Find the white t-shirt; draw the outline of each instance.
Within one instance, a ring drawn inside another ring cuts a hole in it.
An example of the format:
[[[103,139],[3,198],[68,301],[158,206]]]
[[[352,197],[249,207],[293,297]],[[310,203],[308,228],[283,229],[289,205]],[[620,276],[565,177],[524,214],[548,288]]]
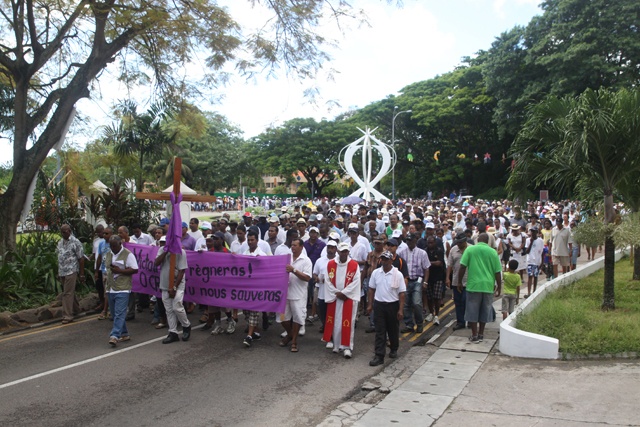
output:
[[[394,302],[399,301],[399,294],[402,292],[406,292],[406,285],[402,273],[394,266],[389,272],[385,272],[383,266],[374,270],[369,281],[369,288],[375,289],[374,300],[382,302]]]
[[[120,268],[130,268],[137,269],[139,268],[137,262],[136,258],[132,252],[129,253],[124,263],[122,261],[118,261],[117,258],[124,248],[123,246],[120,251],[116,254],[112,255],[112,263],[111,261],[112,266],[116,266]],[[130,290],[126,290],[118,291],[113,289],[109,289],[108,293],[130,293]],[[113,273],[113,278],[114,280],[121,275]]]
[[[189,230],[186,232],[193,237],[196,241],[203,237],[202,231],[200,230],[193,231]]]
[[[313,274],[318,276],[319,280],[317,281],[315,285],[318,289],[318,299],[325,300],[325,295],[324,291],[325,287],[325,282],[323,282],[329,279],[323,276],[326,276],[325,270],[329,260],[327,257],[320,257],[316,262],[313,268]],[[324,281],[321,281],[322,278]]]
[[[229,248],[231,253],[237,254],[241,254],[245,253],[241,250],[241,246],[246,243],[246,238],[243,243],[239,242],[239,240],[235,239],[232,243]],[[246,249],[249,246],[245,246],[245,251]]]
[[[200,250],[204,251],[208,251],[208,249],[206,245],[206,238],[203,237],[203,238],[198,239],[196,242],[194,250],[196,251]]]
[[[532,246],[530,251],[527,255],[527,265],[541,265],[542,261],[542,257],[544,248],[544,244],[542,238],[537,237]],[[527,249],[531,244],[531,238],[527,238],[526,243]]]
[[[99,249],[100,243],[106,240],[103,238],[95,238],[93,241],[92,250],[92,254],[97,254]]]
[[[131,235],[130,238],[132,243],[140,244],[145,245],[153,245],[155,241],[151,236],[145,233],[141,233],[140,237],[136,237],[135,235]]]
[[[358,262],[362,261],[366,261],[369,251],[368,249],[369,245],[368,240],[366,248],[359,240],[355,245],[351,247],[349,255],[350,258]],[[364,265],[359,265],[360,270],[363,270]]]
[[[259,246],[258,246],[254,252],[251,252],[248,246],[244,252],[242,252],[243,255],[254,256],[268,256],[265,252],[261,250]]]
[[[260,248],[264,253],[268,255],[272,255],[271,250],[271,248],[268,242],[264,240],[258,240],[258,248]],[[246,239],[239,247],[239,253],[244,253],[248,248],[248,244]],[[232,246],[232,248],[234,243],[237,243],[233,241]]]
[[[292,271],[289,275],[289,283],[287,296],[287,300],[306,300],[307,296],[307,286],[308,282],[299,278]],[[311,260],[305,255],[301,253],[297,259],[293,260],[291,265],[297,270],[304,274],[311,276],[312,274],[313,268]]]
[[[569,241],[571,234],[570,228],[563,227],[562,229],[558,229],[557,226],[552,229],[552,256],[569,256]]]
[[[274,255],[292,255],[291,249],[284,243],[277,247],[275,252]],[[302,251],[302,255],[307,256],[307,252],[305,248],[303,247]]]

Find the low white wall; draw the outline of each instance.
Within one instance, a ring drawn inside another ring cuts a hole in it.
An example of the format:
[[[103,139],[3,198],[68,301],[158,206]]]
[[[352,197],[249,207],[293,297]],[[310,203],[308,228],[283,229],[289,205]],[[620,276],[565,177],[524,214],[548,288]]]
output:
[[[575,270],[538,286],[537,290],[521,304],[500,324],[500,330],[499,349],[501,353],[511,356],[530,358],[555,359],[559,358],[559,341],[555,338],[523,331],[516,328],[516,317],[522,313],[527,313],[533,309],[550,293],[564,286],[590,275],[604,267],[604,256],[579,267]],[[620,250],[615,253],[616,262],[622,258],[624,251]]]

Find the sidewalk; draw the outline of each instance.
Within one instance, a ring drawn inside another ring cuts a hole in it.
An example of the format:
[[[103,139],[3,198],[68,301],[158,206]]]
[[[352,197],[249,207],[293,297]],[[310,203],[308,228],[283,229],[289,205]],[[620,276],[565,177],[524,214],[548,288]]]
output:
[[[511,358],[501,355],[495,345],[499,337],[501,299],[494,301],[498,319],[486,325],[484,342],[475,345],[468,341],[469,330],[447,331],[442,331],[446,337],[429,340],[440,346],[430,356],[424,348],[414,347],[404,357],[424,359],[412,373],[406,373],[403,378],[394,378],[395,363],[388,366],[379,376],[386,379],[386,389],[380,388],[357,402],[342,403],[319,426],[355,426],[369,427],[399,425],[432,426],[490,425],[495,426],[531,426],[640,425],[640,419],[636,410],[639,389],[640,365],[637,360],[625,361],[586,361],[574,362]],[[578,264],[586,263],[586,254],[582,255]],[[527,292],[525,286],[521,291],[521,298]],[[380,394],[388,393],[380,400]]]

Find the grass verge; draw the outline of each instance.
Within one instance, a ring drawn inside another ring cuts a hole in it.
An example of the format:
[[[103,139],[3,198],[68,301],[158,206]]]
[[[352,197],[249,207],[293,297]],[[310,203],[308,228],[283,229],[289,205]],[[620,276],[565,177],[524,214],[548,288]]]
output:
[[[624,258],[615,266],[615,298],[616,310],[604,313],[600,308],[603,292],[604,272],[601,270],[588,277],[560,289],[547,297],[529,313],[519,316],[517,320],[518,329],[557,338],[559,342],[560,352],[565,355],[615,354],[625,352],[640,352],[640,282],[631,280],[633,268],[628,258]]]

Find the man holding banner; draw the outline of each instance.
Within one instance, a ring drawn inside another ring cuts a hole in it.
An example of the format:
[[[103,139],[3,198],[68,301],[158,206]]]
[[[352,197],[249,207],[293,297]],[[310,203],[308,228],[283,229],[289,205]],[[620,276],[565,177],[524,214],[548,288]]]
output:
[[[289,274],[289,282],[287,296],[286,306],[282,325],[287,333],[280,343],[280,346],[285,347],[291,342],[291,352],[298,352],[297,339],[301,326],[305,325],[307,294],[307,284],[311,277],[312,273],[312,262],[303,252],[303,241],[299,238],[295,238],[291,241],[292,263],[286,266],[286,270]]]
[[[183,248],[180,253],[176,254],[176,271],[171,272],[170,261],[166,247],[166,236],[160,238],[160,245],[155,262],[155,266],[161,266],[160,281],[159,287],[162,292],[162,300],[166,310],[169,329],[169,334],[161,343],[166,344],[180,340],[177,333],[177,322],[179,320],[183,328],[183,335],[182,340],[186,341],[190,338],[191,330],[191,325],[188,319],[183,302],[186,284],[185,277],[185,272],[187,269],[187,260],[186,253]],[[169,275],[175,273],[175,278],[173,287],[169,288]]]
[[[254,341],[260,340],[261,336],[258,330],[258,324],[261,314],[259,311],[249,310],[243,309],[248,325],[248,334],[243,341],[243,344],[247,347],[251,347]],[[259,234],[254,230],[252,230],[247,233],[247,237],[246,241],[249,248],[244,253],[244,255],[253,256],[267,256],[267,254],[259,248],[258,244],[259,238]]]
[[[327,342],[327,347],[335,352],[344,350],[344,357],[348,359],[352,358],[355,325],[358,311],[357,306],[360,299],[360,271],[358,262],[350,258],[350,245],[346,241],[338,244],[339,260],[331,259],[327,264],[325,276],[329,281],[325,286],[325,302],[327,303],[326,318],[323,340]]]

